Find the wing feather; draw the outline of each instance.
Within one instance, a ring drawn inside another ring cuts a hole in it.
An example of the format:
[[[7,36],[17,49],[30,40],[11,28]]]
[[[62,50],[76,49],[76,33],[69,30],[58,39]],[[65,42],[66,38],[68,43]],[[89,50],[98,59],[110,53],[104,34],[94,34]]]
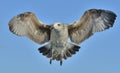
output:
[[[109,28],[112,27],[116,18],[116,14],[108,10],[94,9],[89,9],[91,10],[87,10],[82,17],[81,20],[78,21],[70,25],[68,25],[68,28],[69,36],[72,42],[74,42],[78,44],[82,42],[83,41],[88,38],[96,32],[99,32]]]
[[[50,37],[50,31],[51,33],[50,26],[48,25],[46,25],[40,22],[37,18],[34,13],[30,12],[27,12],[20,14],[12,18],[9,23],[9,28],[11,32],[19,36],[27,36],[28,37],[35,42],[39,44],[45,43],[45,42],[49,41]]]

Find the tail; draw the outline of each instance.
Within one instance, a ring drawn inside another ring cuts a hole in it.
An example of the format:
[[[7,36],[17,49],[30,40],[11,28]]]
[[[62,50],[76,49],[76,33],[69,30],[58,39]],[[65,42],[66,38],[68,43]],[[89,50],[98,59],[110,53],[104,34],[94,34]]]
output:
[[[49,58],[50,58],[50,64],[51,64],[53,59],[54,60],[60,61],[60,65],[62,65],[62,59],[66,59],[65,60],[69,57],[71,57],[74,53],[75,55],[78,50],[79,52],[80,46],[73,44],[69,43],[67,47],[66,45],[66,47],[61,49],[57,48],[56,49],[52,48],[50,44],[48,44],[44,46],[43,46],[38,49],[40,53],[41,53],[45,56]]]

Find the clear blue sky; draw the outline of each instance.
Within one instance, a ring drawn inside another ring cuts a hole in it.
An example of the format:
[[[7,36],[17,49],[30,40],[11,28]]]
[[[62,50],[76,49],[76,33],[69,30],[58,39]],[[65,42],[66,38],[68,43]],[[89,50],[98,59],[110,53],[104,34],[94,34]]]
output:
[[[0,31],[0,73],[120,73],[120,16],[120,0],[1,0],[0,3],[0,26],[1,24]],[[49,64],[49,59],[43,56],[38,52],[37,48],[38,48],[42,45],[39,45],[33,42],[27,38],[25,37],[19,37],[11,33],[8,28],[8,23],[11,18],[16,15],[25,12],[30,11],[35,13],[39,19],[45,23],[50,24],[56,22],[72,23],[73,22],[79,19],[85,11],[86,10],[90,9],[93,8],[110,10],[116,13],[118,17],[117,18],[113,28],[110,29],[103,32],[97,33],[87,40],[82,43],[80,51],[75,55],[65,61],[64,60],[63,66],[59,66],[59,62],[54,61],[52,65]]]

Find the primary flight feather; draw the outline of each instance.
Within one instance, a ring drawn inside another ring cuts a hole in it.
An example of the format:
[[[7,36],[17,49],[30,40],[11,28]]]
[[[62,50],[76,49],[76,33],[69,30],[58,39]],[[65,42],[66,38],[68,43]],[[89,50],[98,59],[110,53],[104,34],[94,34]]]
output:
[[[50,58],[50,64],[51,64],[53,59],[54,60],[60,61],[60,65],[62,65],[62,60],[72,56],[74,54],[78,51],[79,51],[80,47],[79,44],[81,43],[92,35],[96,32],[99,32],[109,28],[112,27],[116,18],[116,14],[111,11],[107,10],[97,9],[89,9],[91,10],[87,10],[83,15],[81,19],[77,21],[72,24],[67,25],[63,23],[55,23],[52,25],[48,25],[43,23],[39,20],[37,18],[34,13],[30,12],[26,12],[18,15],[12,18],[9,23],[9,27],[10,31],[19,36],[26,36],[35,42],[39,44],[45,44],[43,43],[48,42],[48,44],[39,48],[38,51],[47,57]],[[71,41],[71,43],[68,42],[68,38],[70,37]]]

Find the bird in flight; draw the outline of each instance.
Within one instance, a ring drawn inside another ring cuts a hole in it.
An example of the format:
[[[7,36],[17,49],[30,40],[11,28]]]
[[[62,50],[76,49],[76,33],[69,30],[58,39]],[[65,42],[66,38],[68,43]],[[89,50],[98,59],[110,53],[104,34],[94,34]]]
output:
[[[85,40],[87,39],[95,33],[98,32],[102,31],[109,28],[113,26],[114,23],[116,18],[116,14],[111,11],[107,10],[99,9],[90,9],[86,11],[85,12],[81,18],[81,19],[71,24],[60,23],[58,22],[51,25],[48,25],[43,23],[36,17],[34,13],[30,12],[26,12],[18,15],[12,18],[9,23],[9,28],[11,32],[19,36],[25,36],[32,40],[33,41],[39,44],[43,44],[47,42],[48,42],[47,44],[39,48],[38,51],[44,55],[45,56],[49,58],[50,58],[50,64],[51,64],[53,59],[54,60],[60,61],[60,65],[62,65],[63,59],[68,59],[66,58],[70,57],[78,51],[79,51],[80,47],[79,44],[80,44]],[[70,38],[71,42],[68,42],[68,38]]]

